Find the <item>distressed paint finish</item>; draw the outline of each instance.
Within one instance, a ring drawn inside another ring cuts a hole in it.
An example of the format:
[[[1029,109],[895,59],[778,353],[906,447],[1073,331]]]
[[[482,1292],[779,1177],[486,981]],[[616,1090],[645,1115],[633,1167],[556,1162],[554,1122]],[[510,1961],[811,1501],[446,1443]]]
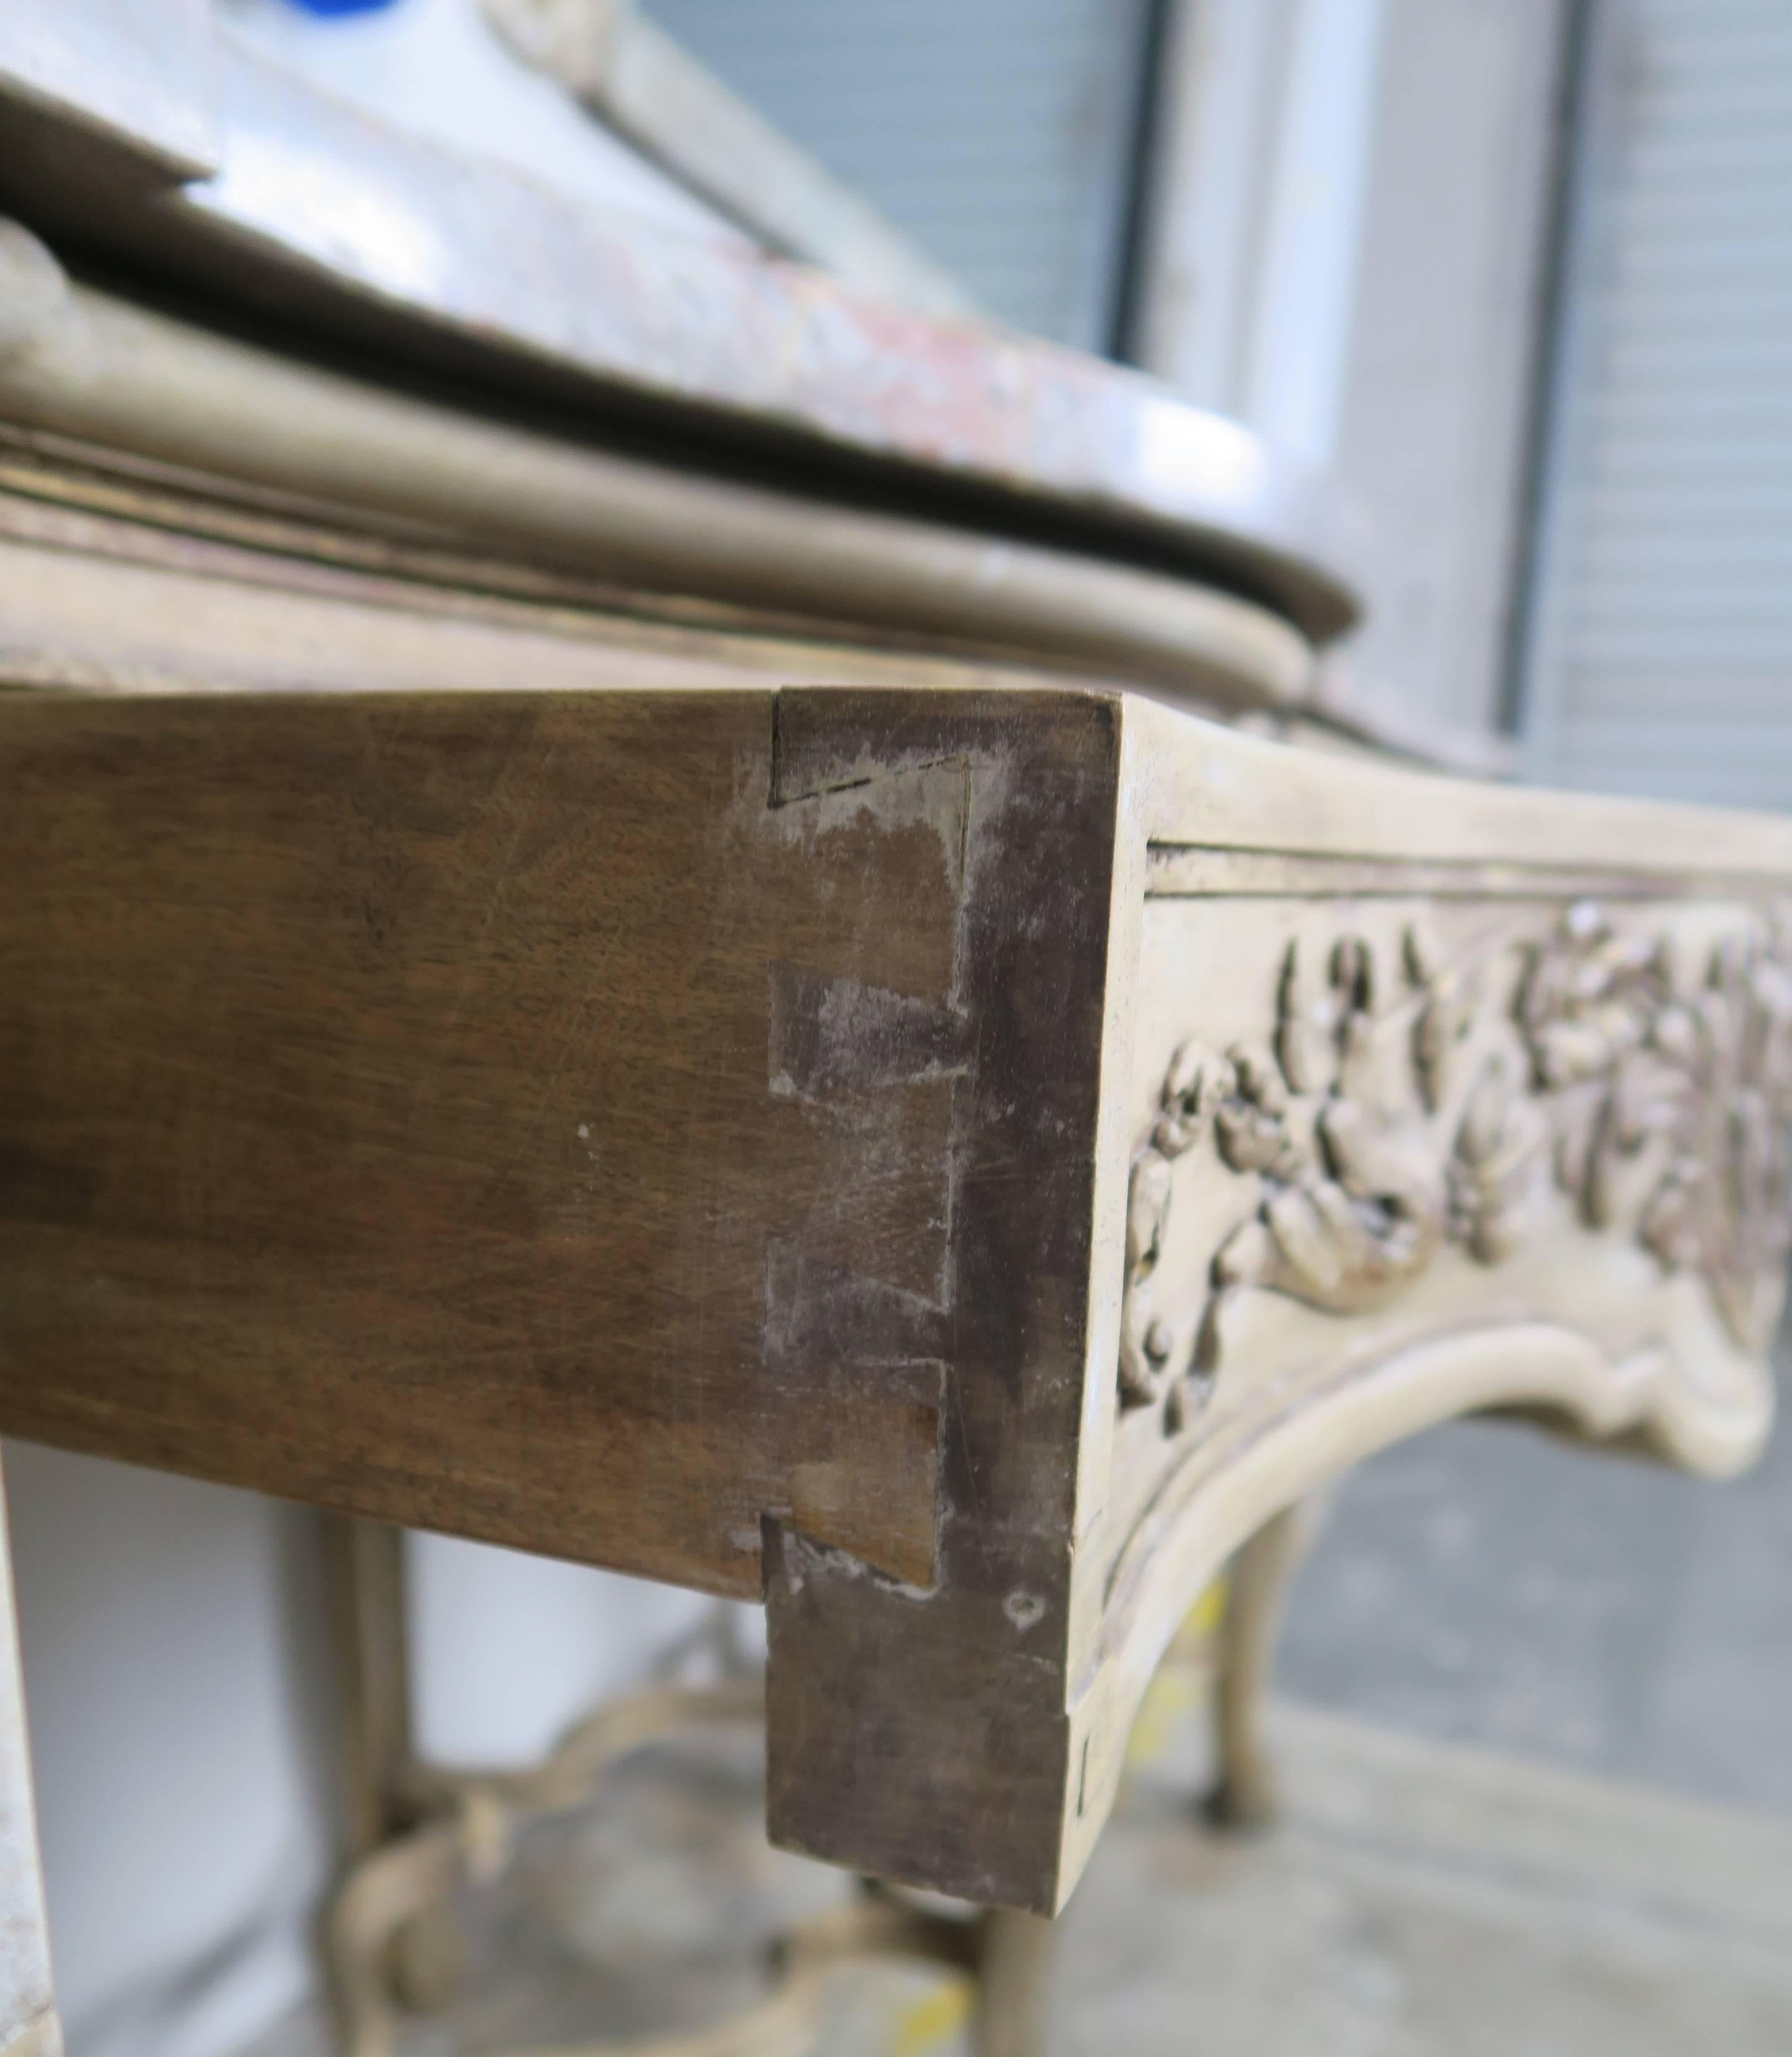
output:
[[[552,605],[561,634],[572,608],[616,611],[836,641],[856,632],[880,644],[1038,662],[1106,680],[1120,676],[1204,704],[1315,708],[1312,647],[1293,624],[1267,606],[1181,576],[956,522],[920,519],[906,506],[822,505],[789,484],[700,474],[633,453],[579,444],[287,359],[69,282],[49,251],[14,223],[0,223],[0,478],[26,493],[106,513],[146,516],[162,529],[89,545],[157,565],[192,565],[206,537],[259,546],[241,576],[291,579],[304,559],[408,576],[410,608],[498,593]],[[102,608],[60,634],[65,666],[77,643],[117,632]],[[13,535],[43,531],[19,503],[0,501],[0,525]],[[793,648],[785,681],[815,674],[815,659]]]
[[[1130,723],[1133,833],[1145,842],[1145,895],[1133,997],[1127,1243],[1114,1274],[1123,1300],[1121,1346],[1109,1372],[1116,1413],[1104,1504],[1081,1556],[1071,1699],[1085,1807],[1066,1839],[1071,1876],[1112,1796],[1130,1719],[1162,1649],[1207,1578],[1262,1524],[1371,1451],[1457,1413],[1506,1409],[1586,1440],[1617,1440],[1712,1476],[1742,1468],[1760,1449],[1774,1413],[1763,1337],[1784,1286],[1786,990],[1778,953],[1789,853],[1783,830],[1744,819],[1467,787],[1175,737],[1148,711]]]
[[[1137,373],[978,323],[933,319],[842,286],[825,273],[706,243],[631,229],[626,218],[568,206],[519,178],[446,154],[338,108],[238,50],[226,50],[220,65],[228,150],[219,178],[187,189],[179,221],[192,246],[220,231],[282,264],[321,264],[350,287],[396,306],[421,325],[552,362],[641,397],[694,408],[759,431],[772,426],[838,457],[896,463],[914,473],[1129,526],[1237,567],[1315,632],[1335,633],[1355,617],[1347,576],[1315,565],[1350,549],[1352,531],[1318,477],[1235,422],[1197,407]],[[294,205],[295,192],[335,191],[346,165],[382,204],[347,214]],[[250,178],[249,169],[277,152],[283,179]]]
[[[976,323],[916,314],[803,267],[659,229],[565,199],[528,177],[402,133],[338,103],[227,37],[173,69],[155,62],[156,28],[185,56],[205,26],[188,0],[10,0],[18,38],[0,37],[0,96],[6,93],[8,42],[57,42],[65,14],[97,26],[130,13],[139,35],[111,38],[104,104],[48,117],[25,90],[6,105],[18,140],[0,177],[0,200],[34,228],[123,251],[254,304],[274,300],[352,336],[378,336],[541,398],[544,371],[639,432],[643,405],[699,438],[729,430],[750,461],[771,434],[845,477],[860,503],[885,497],[894,473],[907,488],[995,513],[995,525],[1049,517],[1085,543],[1103,535],[1208,569],[1268,598],[1309,633],[1335,635],[1357,617],[1348,562],[1359,549],[1358,524],[1313,470],[1273,450],[1251,431],[1133,372]],[[91,120],[113,127],[133,57],[157,117],[134,141],[153,154],[164,121],[213,143],[210,173],[177,188],[118,177],[109,159],[89,162]],[[95,196],[93,172],[113,173]]]
[[[925,1008],[948,1000],[963,857],[963,775],[930,771],[804,810],[770,806],[774,695],[745,689],[706,695],[291,696],[112,703],[14,699],[4,709],[6,862],[60,883],[14,909],[0,946],[6,1151],[0,1410],[10,1430],[263,1486],[291,1496],[756,1597],[762,1517],[789,1520],[905,1579],[932,1575],[939,1441],[938,1338],[906,1333],[940,1293],[955,1074],[923,1050],[911,1075],[840,1085],[825,995],[871,991]],[[852,1350],[835,1353],[842,1292],[860,1320]]]

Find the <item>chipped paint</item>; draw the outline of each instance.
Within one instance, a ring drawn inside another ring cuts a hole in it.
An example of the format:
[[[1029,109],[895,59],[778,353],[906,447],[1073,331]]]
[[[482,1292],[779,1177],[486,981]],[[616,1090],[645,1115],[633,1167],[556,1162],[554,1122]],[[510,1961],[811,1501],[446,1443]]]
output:
[[[1046,1602],[1040,1596],[1022,1589],[1016,1589],[1007,1595],[1003,1603],[1003,1612],[1023,1635],[1038,1623],[1046,1611]]]

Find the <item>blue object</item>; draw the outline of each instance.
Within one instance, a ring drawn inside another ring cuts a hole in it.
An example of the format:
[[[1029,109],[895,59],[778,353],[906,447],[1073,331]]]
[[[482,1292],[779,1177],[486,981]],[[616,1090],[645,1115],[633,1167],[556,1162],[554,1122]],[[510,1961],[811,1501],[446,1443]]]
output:
[[[351,15],[381,10],[396,3],[396,0],[288,0],[288,3],[315,16],[327,18]]]

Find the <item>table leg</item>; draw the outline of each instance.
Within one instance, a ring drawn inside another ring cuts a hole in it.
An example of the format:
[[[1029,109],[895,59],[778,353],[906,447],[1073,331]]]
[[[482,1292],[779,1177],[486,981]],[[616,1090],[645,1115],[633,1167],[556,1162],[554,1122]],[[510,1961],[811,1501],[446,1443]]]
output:
[[[537,1764],[516,1770],[457,1773],[418,1762],[410,1740],[402,1533],[375,1523],[343,1521],[331,1526],[351,1861],[329,1911],[325,1932],[345,2057],[392,2057],[400,2036],[399,2009],[429,2014],[449,2004],[459,1981],[460,1954],[452,1896],[464,1884],[490,1879],[505,1863],[516,1829],[528,1819],[582,1805],[619,1758],[689,1723],[762,1718],[763,1695],[760,1678],[734,1671],[722,1647],[723,1676],[706,1687],[655,1685],[595,1709]],[[801,1924],[782,1939],[773,1988],[761,2003],[700,2034],[577,2046],[583,2057],[807,2057],[817,2049],[824,1980],[856,1960],[906,1958],[972,1975],[976,1986],[975,2043],[978,2057],[1033,2057],[1039,2045],[1051,1924],[1030,1916],[999,1911],[969,1919],[930,1912],[874,1885],[860,1901]]]
[[[35,1826],[35,1812],[17,1643],[3,1487],[0,1487],[0,2057],[61,2057],[62,2040],[53,2002]]]
[[[1264,1728],[1264,1707],[1290,1581],[1319,1523],[1317,1504],[1309,1500],[1284,1508],[1260,1528],[1234,1556],[1220,1631],[1215,1705],[1219,1774],[1205,1805],[1209,1820],[1228,1829],[1248,1830],[1266,1826],[1276,1813],[1275,1781]]]

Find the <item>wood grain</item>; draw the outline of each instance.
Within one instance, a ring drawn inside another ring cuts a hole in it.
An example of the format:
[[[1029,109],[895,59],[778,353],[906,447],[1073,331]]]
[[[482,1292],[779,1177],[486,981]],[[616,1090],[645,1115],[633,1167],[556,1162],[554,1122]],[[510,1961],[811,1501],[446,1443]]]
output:
[[[793,1051],[845,992],[938,1009],[951,997],[963,833],[961,774],[920,771],[879,793],[770,808],[773,695],[90,700],[12,700],[0,710],[7,790],[0,861],[36,886],[11,909],[0,950],[4,1155],[0,1415],[8,1430],[730,1592],[758,1592],[761,1518],[777,1516],[907,1579],[932,1576],[940,1394],[936,1338],[913,1336],[912,1307],[939,1291],[954,1077],[934,1044],[890,1042],[868,1082],[845,1076],[810,1036],[805,1077]],[[864,1352],[833,1348],[840,1279],[892,1302]]]

